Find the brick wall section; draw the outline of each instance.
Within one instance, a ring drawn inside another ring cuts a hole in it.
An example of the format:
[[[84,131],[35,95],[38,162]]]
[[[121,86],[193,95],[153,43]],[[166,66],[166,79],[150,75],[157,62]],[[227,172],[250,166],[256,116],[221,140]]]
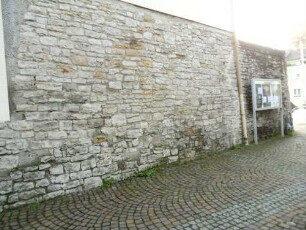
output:
[[[22,6],[7,0],[5,4],[6,42],[10,88],[11,114],[11,122],[0,123],[0,209],[17,206],[37,200],[44,200],[57,196],[100,186],[104,178],[122,179],[161,161],[173,162],[180,158],[193,157],[198,151],[219,151],[241,143],[241,125],[231,33],[197,23],[151,11],[113,0],[77,1],[63,1],[29,0],[23,2]],[[284,60],[279,53],[268,58],[255,48],[243,49],[243,72],[248,73],[250,63],[252,73],[268,71],[279,77],[279,62]],[[273,63],[263,70],[261,62]],[[267,55],[272,51],[266,49]]]

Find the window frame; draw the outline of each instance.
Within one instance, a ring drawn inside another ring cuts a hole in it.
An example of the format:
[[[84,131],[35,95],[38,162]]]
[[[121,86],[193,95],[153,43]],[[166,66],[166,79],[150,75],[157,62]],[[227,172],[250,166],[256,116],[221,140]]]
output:
[[[299,88],[294,88],[293,92],[293,96],[296,97],[301,97],[301,91],[303,91]]]

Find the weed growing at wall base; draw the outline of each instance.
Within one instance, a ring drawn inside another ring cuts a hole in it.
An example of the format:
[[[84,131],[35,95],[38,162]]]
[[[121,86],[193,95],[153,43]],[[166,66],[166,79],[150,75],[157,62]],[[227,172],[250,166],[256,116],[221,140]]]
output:
[[[145,170],[140,172],[135,176],[139,177],[150,177],[155,175],[156,173],[156,169],[154,168],[149,168]]]
[[[113,179],[103,179],[102,189],[103,188],[109,188],[113,186],[117,181]]]

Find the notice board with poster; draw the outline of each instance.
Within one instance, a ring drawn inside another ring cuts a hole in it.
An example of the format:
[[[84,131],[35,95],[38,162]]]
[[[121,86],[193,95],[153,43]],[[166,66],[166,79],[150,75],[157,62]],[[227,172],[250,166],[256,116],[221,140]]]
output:
[[[282,107],[281,102],[281,81],[279,80],[270,80],[258,79],[254,79],[252,84],[255,84],[255,92],[253,92],[253,94],[255,93],[256,100],[256,104],[255,104],[257,112],[259,110],[277,109]]]
[[[257,111],[276,109],[279,109],[281,112],[281,133],[283,137],[284,135],[283,113],[282,104],[282,97],[281,80],[273,79],[252,79],[252,93],[253,111],[254,133],[254,140],[256,144],[258,143],[257,128]]]

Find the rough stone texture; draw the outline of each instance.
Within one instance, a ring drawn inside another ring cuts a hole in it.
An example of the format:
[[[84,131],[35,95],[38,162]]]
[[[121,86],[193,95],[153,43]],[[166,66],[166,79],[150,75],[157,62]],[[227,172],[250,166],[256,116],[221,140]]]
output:
[[[0,215],[0,222],[1,230],[22,229],[52,230],[57,229],[81,229],[110,230],[117,229],[124,230],[133,229],[216,230],[305,230],[306,222],[306,172],[305,168],[306,156],[306,125],[302,125],[302,130],[293,137],[283,139],[263,141],[260,145],[252,145],[242,148],[228,151],[215,155],[207,154],[198,159],[183,164],[160,168],[152,176],[145,178],[136,177],[115,184],[107,188],[98,188],[87,192],[59,197],[53,200],[40,203],[39,207],[35,209],[29,206],[13,210],[7,210]],[[89,184],[98,185],[101,181],[100,177],[85,179],[85,187]],[[82,182],[74,181],[68,184],[72,190]],[[47,195],[50,197],[59,195],[61,191],[56,191]],[[5,197],[0,195],[0,203],[5,201]]]
[[[248,131],[249,139],[253,140],[252,94],[251,89],[251,79],[255,78],[272,79],[278,79],[282,80],[283,86],[282,88],[283,98],[285,125],[289,122],[291,122],[290,107],[291,109],[288,87],[287,83],[288,79],[286,73],[286,63],[281,52],[267,48],[241,42],[241,59],[244,60],[241,65],[242,69],[242,77],[244,81],[244,93],[246,96],[246,108],[248,124]],[[259,139],[265,139],[280,133],[280,112],[277,110],[267,110],[263,111],[257,112],[258,126],[258,133]]]
[[[5,189],[1,193],[0,210],[32,202],[34,197],[38,199],[47,199],[101,185],[102,179],[112,177],[118,179],[123,179],[138,171],[165,161],[172,162],[182,158],[193,157],[200,151],[219,151],[241,143],[241,125],[231,33],[196,23],[140,8],[116,0],[77,1],[47,0],[28,0],[21,3],[14,1],[3,1],[4,24],[11,109],[11,122],[0,123],[0,179]],[[242,43],[241,48],[243,74],[247,91],[250,78],[255,77],[281,78],[286,82],[283,60],[283,53]],[[270,111],[264,115],[269,120],[268,127],[276,131],[278,124]],[[285,83],[283,88],[284,96],[289,96]],[[25,191],[19,192],[22,187]]]

